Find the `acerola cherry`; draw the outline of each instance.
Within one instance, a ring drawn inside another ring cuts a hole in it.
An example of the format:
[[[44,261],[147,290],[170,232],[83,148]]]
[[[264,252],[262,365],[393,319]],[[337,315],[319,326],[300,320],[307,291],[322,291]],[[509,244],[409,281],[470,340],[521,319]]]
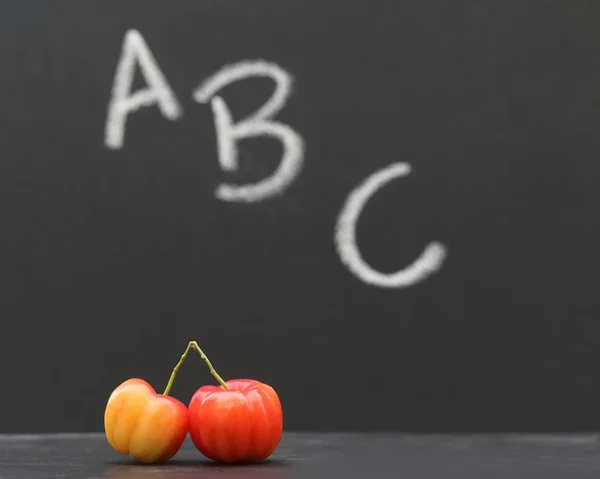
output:
[[[282,408],[277,394],[271,386],[252,379],[239,379],[228,381],[222,386],[202,386],[193,396],[188,408],[189,425],[190,435],[196,448],[208,458],[224,463],[245,462],[259,462],[270,456],[278,446],[282,437],[283,419]]]
[[[208,359],[195,341],[192,347],[198,351],[220,386],[203,386],[196,391],[188,406],[188,419],[190,435],[196,448],[208,458],[224,463],[247,462],[259,462],[270,456],[281,442],[283,428],[283,413],[278,395],[271,386],[253,379],[238,379],[225,382],[216,372]]]
[[[111,446],[118,452],[122,454],[129,454],[136,460],[143,463],[151,463],[167,461],[177,453],[183,443],[188,432],[187,410],[184,404],[172,397],[159,395],[145,380],[134,378],[126,381],[117,387],[110,396],[106,407],[104,420],[106,437]]]
[[[173,370],[163,395],[157,394],[150,384],[141,379],[135,378],[126,380],[113,391],[108,400],[104,416],[105,435],[110,445],[120,454],[128,454],[137,461],[144,463],[155,463],[167,461],[179,451],[188,433],[188,418],[186,406],[175,398],[168,396],[179,369],[193,346],[191,341]]]

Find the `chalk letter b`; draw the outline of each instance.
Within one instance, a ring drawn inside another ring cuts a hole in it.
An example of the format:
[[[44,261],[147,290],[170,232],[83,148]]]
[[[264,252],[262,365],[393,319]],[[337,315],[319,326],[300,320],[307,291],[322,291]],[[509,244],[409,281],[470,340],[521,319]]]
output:
[[[277,194],[281,194],[297,176],[301,169],[303,158],[303,142],[301,136],[287,125],[271,120],[283,107],[291,89],[291,80],[289,74],[275,64],[262,61],[242,61],[242,62],[222,68],[194,91],[193,98],[200,103],[206,103],[210,100],[215,122],[219,160],[221,167],[224,171],[235,171],[238,167],[238,141],[248,137],[269,136],[279,139],[283,146],[283,156],[277,169],[272,175],[254,184],[236,185],[223,183],[216,189],[216,197],[224,201],[256,202]],[[233,121],[231,113],[225,101],[214,94],[229,84],[239,80],[265,75],[276,82],[275,92],[260,109],[237,123]]]

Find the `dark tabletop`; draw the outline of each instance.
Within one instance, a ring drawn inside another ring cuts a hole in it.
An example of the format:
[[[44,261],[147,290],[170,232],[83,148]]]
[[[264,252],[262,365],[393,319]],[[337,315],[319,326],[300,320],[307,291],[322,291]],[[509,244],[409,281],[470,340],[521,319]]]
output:
[[[132,464],[128,456],[120,456],[110,448],[103,435],[0,436],[0,479],[67,478],[117,478],[122,479],[202,477],[208,479],[248,478],[253,479],[332,478],[465,479],[518,479],[522,478],[567,479],[600,478],[600,437],[595,435],[525,436],[447,436],[384,434],[325,434],[287,433],[275,454],[266,463],[250,466],[223,466],[204,459],[188,439],[178,454],[165,465],[149,466]]]

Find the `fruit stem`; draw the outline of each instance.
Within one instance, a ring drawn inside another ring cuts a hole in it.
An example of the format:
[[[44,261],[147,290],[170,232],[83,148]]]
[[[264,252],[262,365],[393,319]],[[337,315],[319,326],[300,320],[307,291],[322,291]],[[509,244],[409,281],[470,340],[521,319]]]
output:
[[[199,346],[196,341],[192,341],[190,344],[192,348],[197,350],[203,360],[205,361],[209,368],[210,372],[213,376],[225,389],[229,389],[229,387],[223,379],[219,375],[215,370],[207,356],[204,353]],[[186,352],[187,354],[187,349]]]
[[[180,368],[187,356],[190,350],[195,348],[195,342],[190,341],[185,351],[177,364],[174,368],[171,375],[167,385],[163,394],[164,396],[168,396],[176,376]]]

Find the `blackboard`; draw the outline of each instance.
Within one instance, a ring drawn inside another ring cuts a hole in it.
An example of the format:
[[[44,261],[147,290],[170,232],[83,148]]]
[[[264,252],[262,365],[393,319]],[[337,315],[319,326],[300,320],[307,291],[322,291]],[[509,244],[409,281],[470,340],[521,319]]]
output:
[[[600,295],[600,226],[600,3],[592,1],[526,0],[291,1],[7,0],[0,7],[0,287],[0,367],[3,390],[0,411],[1,432],[101,431],[105,403],[112,389],[128,377],[143,377],[160,391],[188,341],[198,340],[223,378],[252,377],[272,384],[281,396],[287,430],[520,431],[588,430],[600,428]],[[187,360],[173,388],[173,395],[186,403],[199,385],[214,382],[200,360]]]

